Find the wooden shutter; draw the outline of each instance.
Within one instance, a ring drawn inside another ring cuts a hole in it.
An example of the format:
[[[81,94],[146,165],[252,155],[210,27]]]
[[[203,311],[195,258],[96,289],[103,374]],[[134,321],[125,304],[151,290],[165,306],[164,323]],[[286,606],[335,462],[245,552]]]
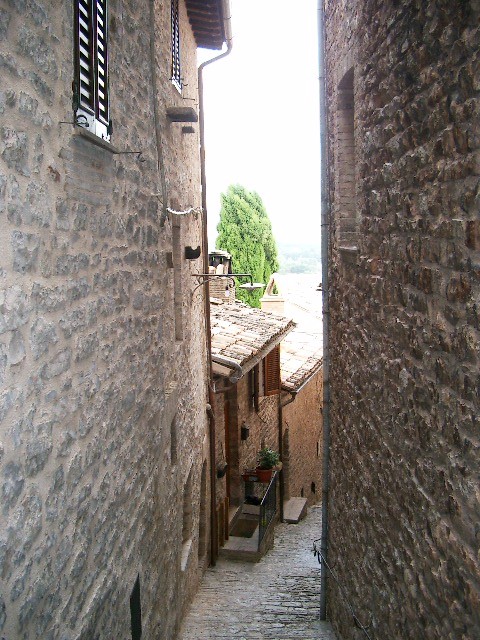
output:
[[[268,353],[264,360],[264,392],[265,396],[273,395],[280,392],[280,347],[278,344],[272,351]]]
[[[172,63],[171,74],[172,72],[172,80],[180,91],[182,86],[181,80],[180,57],[180,42],[179,19],[179,4],[178,0],[171,0],[171,41]]]
[[[94,61],[93,32],[93,18],[91,0],[78,0],[75,4],[75,20],[76,24],[75,37],[75,52],[77,95],[77,107],[83,108],[90,112],[94,112],[95,108],[95,84]]]
[[[89,128],[91,132],[109,140],[110,129],[109,120],[108,69],[108,23],[107,8],[108,0],[76,0],[75,5],[75,71],[74,94],[74,107],[77,117],[82,117],[81,125]]]
[[[108,125],[109,120],[108,95],[108,60],[107,37],[107,0],[97,0],[93,3],[96,5],[95,18],[95,41],[96,49],[95,53],[96,89],[96,116],[99,120]]]

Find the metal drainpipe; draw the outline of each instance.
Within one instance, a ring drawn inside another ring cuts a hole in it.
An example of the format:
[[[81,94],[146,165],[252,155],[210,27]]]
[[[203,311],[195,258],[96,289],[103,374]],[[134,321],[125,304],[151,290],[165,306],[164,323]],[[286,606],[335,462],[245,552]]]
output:
[[[215,496],[216,484],[215,428],[214,399],[212,383],[211,338],[210,305],[209,284],[207,279],[205,284],[204,299],[204,306],[207,358],[207,371],[209,391],[209,399],[210,409],[208,413],[209,421],[210,455],[211,509],[211,538],[210,542],[211,558],[211,565],[215,566],[218,553],[217,545],[218,537],[218,531],[216,515],[216,500]],[[202,207],[203,212],[202,221],[202,236],[204,273],[208,273],[208,238],[207,215],[206,182],[205,155],[204,106],[203,79],[203,71],[206,66],[227,56],[231,52],[232,46],[231,20],[229,0],[222,0],[222,8],[227,48],[225,52],[201,64],[198,69],[199,120],[200,138],[200,157],[201,173]]]
[[[285,401],[282,401],[281,391],[280,389],[278,411],[278,419],[279,423],[278,427],[279,435],[279,455],[282,462],[282,468],[279,473],[280,503],[280,521],[284,522],[284,509],[285,487],[283,464],[283,408],[294,401],[297,395],[297,392],[288,392],[292,396]]]
[[[325,20],[323,0],[318,0],[318,51],[319,73],[320,121],[321,185],[321,230],[322,264],[323,358],[323,433],[322,502],[322,516],[321,549],[323,557],[327,560],[328,540],[328,513],[329,479],[330,427],[329,332],[329,295],[328,272],[329,226],[330,210],[329,186],[328,177],[327,120],[326,76],[325,59]],[[320,620],[326,620],[327,612],[327,568],[322,561],[321,573]]]

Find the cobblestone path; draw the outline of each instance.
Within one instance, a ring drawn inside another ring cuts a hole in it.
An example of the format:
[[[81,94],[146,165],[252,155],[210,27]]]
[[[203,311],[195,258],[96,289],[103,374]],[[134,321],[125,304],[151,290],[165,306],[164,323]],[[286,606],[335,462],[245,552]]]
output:
[[[216,566],[207,570],[202,583],[184,623],[178,640],[337,640],[329,623],[319,621],[320,566],[311,551],[313,540],[320,538],[320,522],[321,510],[319,506],[310,509],[306,518],[299,525],[279,524],[275,531],[275,546],[259,563],[255,564],[219,559]]]

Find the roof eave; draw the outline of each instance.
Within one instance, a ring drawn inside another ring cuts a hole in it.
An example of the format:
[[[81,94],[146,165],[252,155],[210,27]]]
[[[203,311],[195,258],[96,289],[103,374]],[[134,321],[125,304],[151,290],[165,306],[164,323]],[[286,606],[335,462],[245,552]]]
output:
[[[186,6],[190,24],[198,47],[216,50],[222,49],[224,43],[227,39],[225,20],[230,17],[225,14],[228,4],[228,0],[186,0]]]
[[[318,365],[307,374],[299,383],[295,384],[288,384],[288,381],[281,381],[281,389],[287,392],[296,394],[305,387],[318,372],[322,369],[323,365],[323,356],[319,361]]]

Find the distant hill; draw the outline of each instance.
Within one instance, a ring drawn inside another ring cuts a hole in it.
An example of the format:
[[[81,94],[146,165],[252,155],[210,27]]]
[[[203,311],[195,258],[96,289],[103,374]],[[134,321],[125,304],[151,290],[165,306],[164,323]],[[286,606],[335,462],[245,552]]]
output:
[[[277,242],[280,266],[280,273],[321,273],[321,248],[319,244],[294,244]]]

